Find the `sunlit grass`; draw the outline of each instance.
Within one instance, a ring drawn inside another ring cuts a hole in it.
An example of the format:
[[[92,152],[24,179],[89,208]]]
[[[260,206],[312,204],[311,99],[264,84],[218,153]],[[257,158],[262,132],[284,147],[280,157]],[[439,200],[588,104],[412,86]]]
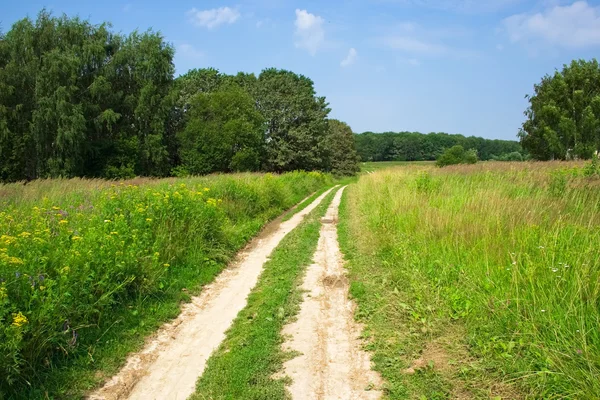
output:
[[[386,170],[362,176],[358,184],[350,187],[342,212],[341,240],[353,260],[349,265],[353,279],[353,292],[359,304],[359,316],[367,321],[368,332],[372,334],[377,366],[388,380],[390,397],[409,398],[417,392],[427,393],[427,378],[423,373],[408,377],[401,373],[427,344],[456,324],[464,326],[467,332],[465,344],[481,362],[477,368],[463,371],[462,375],[473,393],[491,380],[517,387],[522,394],[540,398],[596,398],[600,390],[600,285],[600,198],[597,178],[583,177],[580,163],[483,163],[478,165],[443,168],[409,167]],[[436,395],[449,396],[455,381],[437,388]]]
[[[143,179],[118,183],[96,180],[58,180],[0,186],[0,329],[0,396],[34,397],[74,398],[116,370],[128,352],[140,346],[145,335],[153,331],[163,320],[176,316],[179,302],[196,293],[220,271],[234,253],[246,243],[267,222],[315,191],[331,184],[331,177],[322,174],[297,172],[280,175],[260,174],[218,175],[201,178],[154,180]]]

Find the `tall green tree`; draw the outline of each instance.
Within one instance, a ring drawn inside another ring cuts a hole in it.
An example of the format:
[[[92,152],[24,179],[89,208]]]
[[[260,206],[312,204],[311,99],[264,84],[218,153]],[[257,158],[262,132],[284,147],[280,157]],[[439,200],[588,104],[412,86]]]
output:
[[[206,174],[214,172],[253,171],[260,169],[261,155],[264,139],[264,126],[262,116],[255,108],[254,101],[250,95],[237,85],[231,84],[211,93],[198,93],[190,102],[188,119],[185,129],[178,135],[180,146],[180,156],[182,164],[179,170],[191,174]]]
[[[173,79],[173,48],[165,43],[161,35],[150,31],[142,33],[134,32],[127,37],[110,32],[110,24],[94,25],[78,18],[54,17],[43,9],[34,22],[27,18],[17,22],[0,40],[0,167],[0,179],[7,181],[57,176],[84,176],[163,175],[169,171],[165,133],[170,106],[168,93]]]
[[[594,152],[600,149],[600,68],[597,59],[591,61],[579,60],[572,61],[570,65],[564,65],[562,71],[556,71],[552,76],[548,75],[544,76],[539,84],[534,85],[534,94],[527,97],[530,104],[525,113],[526,119],[519,134],[523,147],[530,152],[533,157],[540,160],[559,159],[566,159],[571,157],[590,158]]]
[[[327,154],[327,169],[337,175],[354,175],[360,170],[359,159],[356,149],[352,129],[345,123],[331,118],[328,122],[329,130],[326,142]]]
[[[286,70],[266,69],[259,75],[254,92],[257,107],[266,121],[264,166],[267,170],[278,172],[302,169],[306,170],[323,169],[326,162],[325,155],[325,141],[328,131],[327,117],[330,111],[324,97],[316,96],[313,82],[308,78]]]

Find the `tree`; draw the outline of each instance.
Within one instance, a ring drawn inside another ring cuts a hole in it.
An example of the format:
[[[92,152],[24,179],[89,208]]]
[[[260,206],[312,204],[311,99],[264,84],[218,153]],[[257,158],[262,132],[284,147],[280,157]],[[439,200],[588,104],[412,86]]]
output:
[[[17,22],[0,40],[0,180],[9,181],[57,176],[83,176],[162,175],[169,171],[167,152],[166,123],[170,108],[168,95],[174,72],[172,47],[165,43],[161,35],[150,31],[142,33],[134,32],[127,37],[109,32],[110,24],[93,25],[78,18],[55,17],[43,9],[35,22],[27,18]]]
[[[589,61],[582,60],[572,61],[570,65],[564,65],[562,71],[556,71],[553,76],[548,75],[544,76],[539,84],[534,85],[534,94],[527,97],[530,103],[525,113],[526,119],[519,133],[522,145],[536,159],[542,160],[559,159],[566,159],[571,157],[584,158],[590,158],[594,152],[600,149],[600,67],[596,59]]]
[[[258,108],[266,122],[264,166],[266,170],[278,172],[303,169],[307,170],[322,169],[326,161],[324,143],[328,130],[327,117],[330,110],[324,97],[318,97],[315,92],[313,82],[308,78],[286,70],[266,69],[259,75],[254,92],[255,100]]]
[[[206,174],[214,172],[254,171],[259,169],[263,139],[264,126],[262,117],[255,107],[252,97],[238,86],[232,84],[211,93],[199,93],[190,101],[188,122],[185,128],[178,136],[180,147],[181,169],[190,174]]]
[[[467,151],[460,145],[456,145],[446,150],[437,160],[435,164],[439,167],[442,167],[450,165],[461,164],[475,164],[478,160],[476,151],[473,149]]]
[[[328,120],[329,130],[326,144],[328,152],[328,164],[327,169],[337,175],[354,175],[360,170],[359,159],[355,146],[353,134],[351,129],[346,123],[333,119]]]

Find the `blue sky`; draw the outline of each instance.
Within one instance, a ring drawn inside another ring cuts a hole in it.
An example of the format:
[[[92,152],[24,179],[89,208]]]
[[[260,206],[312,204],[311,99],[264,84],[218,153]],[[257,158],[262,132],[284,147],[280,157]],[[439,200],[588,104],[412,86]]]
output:
[[[356,131],[440,131],[493,138],[515,139],[527,104],[524,97],[543,76],[575,58],[596,58],[600,49],[600,5],[598,1],[526,0],[401,0],[325,1],[253,0],[212,1],[204,0],[171,2],[123,0],[86,1],[34,0],[16,2],[0,0],[0,23],[5,32],[17,20],[27,16],[34,17],[43,6],[57,14],[78,15],[95,23],[111,21],[115,30],[127,33],[135,29],[145,30],[149,28],[160,31],[176,49],[175,63],[178,75],[192,68],[213,67],[230,74],[241,71],[258,73],[266,67],[284,68],[306,75],[314,81],[318,94],[327,97],[332,109],[331,116],[347,122]]]

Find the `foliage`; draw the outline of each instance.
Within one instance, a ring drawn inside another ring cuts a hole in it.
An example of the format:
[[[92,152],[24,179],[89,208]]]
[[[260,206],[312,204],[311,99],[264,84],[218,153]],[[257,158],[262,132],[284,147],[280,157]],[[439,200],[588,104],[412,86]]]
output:
[[[44,9],[35,22],[27,18],[15,23],[0,42],[0,180],[9,181],[54,176],[91,176],[164,175],[168,170],[166,119],[168,114],[170,98],[169,93],[174,69],[172,61],[174,53],[172,47],[164,42],[160,34],[149,31],[143,33],[135,32],[127,36],[109,32],[109,24],[93,25],[77,18],[53,17]]]
[[[463,164],[475,164],[478,160],[476,150],[473,149],[469,150],[465,150],[461,145],[456,145],[448,149],[436,160],[436,164],[438,167],[442,167],[450,165]]]
[[[353,134],[351,129],[346,123],[333,119],[328,120],[329,131],[325,145],[328,152],[327,159],[328,163],[326,169],[336,175],[345,176],[355,175],[360,169],[358,156],[356,150]]]
[[[72,381],[67,392],[56,392],[61,387],[55,378],[76,362],[81,375],[86,369],[99,367],[99,354],[109,343],[102,340],[109,330],[112,342],[117,343],[143,329],[145,321],[151,320],[163,303],[176,305],[182,298],[182,288],[194,288],[201,282],[210,281],[232,255],[268,220],[330,182],[330,178],[317,172],[305,173],[296,172],[282,175],[236,175],[164,181],[150,181],[139,186],[133,183],[85,189],[86,181],[77,181],[73,193],[62,189],[48,191],[46,182],[0,187],[0,192],[5,194],[0,215],[0,373],[0,396],[40,397],[47,391],[54,397],[71,397],[78,386]],[[70,184],[59,181],[52,184],[60,187]]]
[[[195,175],[206,174],[214,172],[255,171],[260,168],[263,142],[263,121],[261,116],[255,108],[253,98],[240,88],[232,85],[214,92],[205,93],[201,92],[190,101],[187,123],[184,130],[178,135],[180,150],[181,165],[187,172]]]
[[[94,25],[78,18],[55,17],[43,9],[35,21],[26,18],[15,23],[9,31],[0,37],[0,181],[5,182],[51,177],[100,177],[120,179],[136,176],[163,176],[253,170],[280,172],[296,170],[329,170],[328,154],[337,150],[328,148],[330,131],[327,118],[330,110],[324,97],[317,96],[312,80],[287,70],[266,69],[257,77],[253,74],[225,75],[214,69],[194,69],[174,80],[174,50],[159,33],[135,31],[128,35],[111,32],[109,23]],[[352,167],[346,165],[341,173],[351,173]],[[222,141],[217,140],[219,132],[223,133]]]
[[[444,133],[435,133],[423,134],[416,132],[392,132],[378,133],[367,132],[355,135],[356,147],[362,161],[434,161],[447,149],[456,145],[460,145],[468,149],[475,149],[481,160],[488,160],[504,154],[515,152],[523,152],[520,144],[515,141],[486,139],[478,137],[465,137],[461,135],[452,135]]]
[[[600,391],[600,333],[597,328],[600,318],[600,251],[597,244],[600,239],[600,195],[597,177],[585,176],[585,169],[577,163],[567,170],[564,163],[520,164],[498,162],[464,166],[457,169],[437,169],[418,166],[408,166],[361,175],[358,183],[348,188],[347,197],[340,210],[340,242],[347,257],[352,294],[358,303],[357,317],[364,323],[376,367],[384,375],[389,398],[530,398],[595,399]],[[449,360],[464,360],[457,364],[451,361],[411,375],[402,372],[429,349],[435,348]],[[437,190],[422,190],[433,185]]]
[[[524,161],[525,157],[519,152],[512,152],[510,153],[504,154],[497,157],[493,157],[492,160],[499,161]]]
[[[266,122],[265,168],[270,171],[280,172],[301,169],[323,169],[326,161],[324,143],[328,132],[327,117],[330,110],[324,97],[316,97],[313,81],[306,77],[289,71],[273,69],[266,69],[259,76],[256,84],[255,95],[258,107]]]
[[[525,112],[526,119],[519,133],[523,147],[536,159],[541,160],[581,158],[586,159],[591,158],[595,151],[600,150],[600,68],[597,59],[591,61],[579,60],[572,61],[570,65],[564,65],[562,71],[556,71],[553,76],[548,75],[544,76],[539,84],[534,85],[534,94],[527,97],[530,103],[528,108]]]

